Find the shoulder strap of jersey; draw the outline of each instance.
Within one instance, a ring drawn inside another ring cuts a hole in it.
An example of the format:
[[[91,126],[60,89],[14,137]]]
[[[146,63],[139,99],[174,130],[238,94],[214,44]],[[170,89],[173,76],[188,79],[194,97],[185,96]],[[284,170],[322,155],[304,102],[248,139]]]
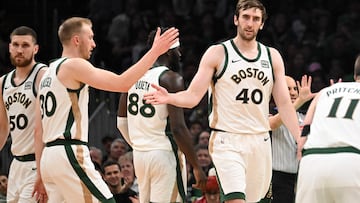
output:
[[[34,96],[37,97],[37,92],[35,87],[36,83],[36,81],[38,74],[42,68],[46,67],[48,66],[42,63],[36,63],[35,68],[34,66],[35,72],[34,80],[33,84],[33,88],[32,88]]]

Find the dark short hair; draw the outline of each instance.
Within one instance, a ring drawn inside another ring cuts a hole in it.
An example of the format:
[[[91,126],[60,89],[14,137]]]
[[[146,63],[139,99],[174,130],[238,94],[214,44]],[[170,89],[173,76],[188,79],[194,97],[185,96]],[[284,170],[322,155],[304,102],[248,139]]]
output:
[[[35,31],[31,28],[26,26],[21,26],[16,28],[11,32],[10,36],[10,40],[11,40],[13,36],[18,35],[28,35],[32,36],[34,43],[37,44],[37,35]]]
[[[104,163],[102,166],[102,171],[103,175],[105,172],[105,168],[112,165],[117,165],[120,171],[120,167],[121,168],[119,163],[117,161],[109,160],[105,162]]]
[[[245,10],[251,8],[257,8],[261,10],[262,14],[262,22],[264,23],[267,18],[267,14],[266,9],[263,4],[262,4],[260,0],[239,0],[236,6],[235,14],[238,18],[239,16],[240,10],[244,9]]]

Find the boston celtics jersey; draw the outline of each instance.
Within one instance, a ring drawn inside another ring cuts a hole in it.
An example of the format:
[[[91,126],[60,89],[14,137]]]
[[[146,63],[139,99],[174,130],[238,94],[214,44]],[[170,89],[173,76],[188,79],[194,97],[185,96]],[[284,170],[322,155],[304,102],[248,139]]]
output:
[[[304,146],[305,149],[316,148],[322,148],[345,147],[351,146],[360,150],[360,141],[359,137],[360,127],[360,83],[352,82],[340,82],[321,90],[316,107],[308,138]]]
[[[273,83],[273,72],[270,55],[270,50],[265,46],[258,42],[258,53],[257,57],[253,59],[249,59],[242,55],[232,40],[229,40],[222,43],[225,50],[225,59],[224,66],[217,71],[209,89],[209,98],[211,111],[209,117],[209,126],[214,129],[228,132],[246,134],[256,134],[266,132],[270,130],[268,118],[269,110],[269,103],[272,91]]]
[[[79,89],[73,90],[67,88],[58,80],[57,73],[60,68],[62,63],[68,59],[66,58],[60,58],[51,63],[48,70],[45,73],[41,81],[39,92],[43,127],[43,142],[45,143],[59,139],[74,139],[88,142],[88,85],[82,85]]]
[[[15,70],[12,71],[5,76],[4,79],[2,88],[3,92],[3,101],[5,105],[6,111],[8,115],[10,127],[10,133],[12,140],[11,150],[14,156],[20,156],[34,153],[34,117],[36,98],[35,83],[38,73],[41,68],[46,67],[46,64],[36,63],[26,79],[20,84],[16,85],[14,81],[15,74]]]
[[[132,143],[132,147],[136,150],[141,151],[156,150],[156,149],[172,151],[169,139],[166,135],[166,130],[168,123],[168,112],[166,104],[156,105],[146,104],[142,97],[146,93],[156,91],[151,86],[151,84],[159,85],[159,78],[168,68],[164,66],[158,66],[160,67],[155,67],[146,72],[144,76],[133,85],[128,92],[127,109],[128,124],[129,136]]]

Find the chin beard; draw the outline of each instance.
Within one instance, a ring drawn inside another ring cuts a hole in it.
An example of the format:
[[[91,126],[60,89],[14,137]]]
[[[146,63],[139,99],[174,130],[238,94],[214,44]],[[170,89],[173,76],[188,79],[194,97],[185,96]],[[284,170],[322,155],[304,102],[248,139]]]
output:
[[[13,66],[18,67],[24,67],[29,65],[30,63],[31,65],[32,59],[33,58],[29,59],[25,59],[20,62],[19,62],[14,58],[10,57],[11,63]]]

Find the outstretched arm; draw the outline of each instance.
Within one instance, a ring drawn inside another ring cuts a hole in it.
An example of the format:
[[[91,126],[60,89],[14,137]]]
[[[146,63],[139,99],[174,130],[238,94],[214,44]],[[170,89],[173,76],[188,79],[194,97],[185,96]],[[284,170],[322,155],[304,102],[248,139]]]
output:
[[[169,29],[160,35],[160,29],[158,27],[152,47],[137,63],[133,65],[120,75],[114,73],[103,69],[93,67],[88,61],[78,58],[72,58],[67,60],[62,64],[58,74],[58,76],[61,81],[67,88],[76,89],[80,87],[80,83],[87,84],[95,88],[109,91],[120,92],[127,92],[132,85],[142,76],[143,76],[148,69],[152,67],[152,66],[159,56],[166,52],[171,46],[173,44],[178,41],[178,30],[174,28]]]
[[[180,107],[187,108],[192,108],[198,104],[201,100],[207,91],[211,82],[213,76],[217,69],[220,65],[224,59],[224,48],[220,45],[213,45],[206,51],[202,58],[200,62],[199,68],[187,90],[181,91],[174,93],[169,94],[166,90],[167,89],[154,85],[151,86],[158,91],[148,93],[143,96],[147,103],[150,103],[155,105],[158,104],[166,104],[165,103]]]

